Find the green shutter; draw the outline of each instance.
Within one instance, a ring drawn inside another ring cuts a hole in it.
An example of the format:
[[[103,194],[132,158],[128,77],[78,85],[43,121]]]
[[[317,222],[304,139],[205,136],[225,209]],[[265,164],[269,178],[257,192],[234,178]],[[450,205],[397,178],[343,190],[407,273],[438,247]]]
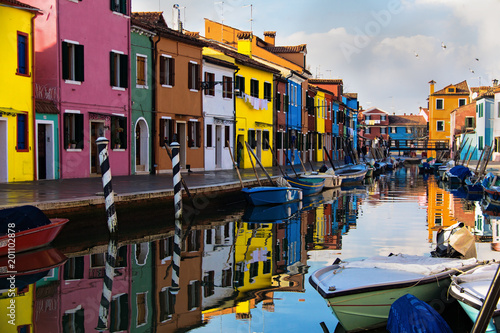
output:
[[[125,0],[120,0],[120,13],[121,13],[126,15],[127,13],[127,1]]]
[[[66,42],[62,42],[62,79],[66,80],[69,79],[69,71],[68,52],[68,43]]]
[[[75,45],[75,77],[76,81],[84,82],[84,46],[82,45]]]
[[[119,86],[123,88],[128,88],[128,55],[120,55],[120,84]]]
[[[114,78],[115,78],[114,67],[114,53],[112,52],[110,52],[110,85],[113,86],[115,85]]]

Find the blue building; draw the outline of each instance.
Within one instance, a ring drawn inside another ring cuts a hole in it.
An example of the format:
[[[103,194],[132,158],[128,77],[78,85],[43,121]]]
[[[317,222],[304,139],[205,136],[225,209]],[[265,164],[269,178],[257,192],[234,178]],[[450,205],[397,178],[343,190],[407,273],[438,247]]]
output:
[[[428,136],[427,127],[427,122],[422,115],[414,115],[412,114],[408,115],[395,115],[389,116],[389,136],[392,147],[402,147],[400,148],[410,147],[413,141],[420,140]]]

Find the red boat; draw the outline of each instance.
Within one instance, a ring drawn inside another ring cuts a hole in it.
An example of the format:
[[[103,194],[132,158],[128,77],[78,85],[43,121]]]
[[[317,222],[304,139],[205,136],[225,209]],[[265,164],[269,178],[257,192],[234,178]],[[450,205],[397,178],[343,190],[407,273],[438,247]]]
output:
[[[23,206],[1,210],[0,211],[0,256],[22,252],[39,248],[50,244],[59,233],[63,226],[69,221],[68,219],[58,218],[51,219],[47,218],[43,212],[34,206]]]
[[[10,271],[15,271],[16,276],[30,274],[34,274],[49,270],[55,267],[60,266],[66,262],[67,258],[63,253],[55,248],[49,247],[25,252],[16,255],[15,262],[15,267],[9,268],[10,264],[8,256],[0,256],[0,278],[11,275]]]

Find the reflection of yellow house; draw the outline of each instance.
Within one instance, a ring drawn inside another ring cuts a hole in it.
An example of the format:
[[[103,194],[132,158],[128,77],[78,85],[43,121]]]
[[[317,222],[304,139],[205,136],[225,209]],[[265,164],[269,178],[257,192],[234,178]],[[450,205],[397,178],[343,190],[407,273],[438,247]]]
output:
[[[434,92],[434,87],[435,81],[430,81],[430,92],[428,100],[429,110],[429,139],[449,143],[453,138],[451,135],[453,129],[450,128],[451,111],[463,105],[469,104],[470,100],[469,96],[470,94],[467,82],[465,80],[459,83],[449,85],[442,89]],[[429,156],[436,156],[436,152],[433,151],[428,152]]]
[[[439,188],[436,182],[428,182],[428,205],[427,218],[429,237],[430,242],[434,241],[433,238],[433,231],[437,231],[441,227],[447,227],[452,225],[458,221],[453,217],[453,212],[449,210],[452,206],[453,195],[449,192],[441,188]]]
[[[240,222],[239,230],[235,244],[235,287],[240,293],[238,299],[244,298],[247,293],[253,290],[259,290],[267,288],[272,285],[272,255],[273,249],[272,224],[256,224]]]
[[[11,333],[26,332],[34,332],[33,327],[33,303],[34,285],[31,284],[21,291],[14,289],[13,295],[8,291],[6,291],[0,295],[0,307],[5,314],[0,322],[0,332],[5,333],[13,332]]]
[[[323,161],[323,146],[325,145],[324,141],[325,137],[325,122],[327,111],[327,105],[326,101],[325,94],[319,87],[316,94],[314,99],[315,113],[316,124],[317,138],[316,143],[317,141],[316,154],[316,161],[320,162]]]
[[[34,180],[34,131],[33,64],[33,43],[32,39],[33,33],[32,19],[38,10],[30,6],[19,3],[12,5],[6,4],[0,5],[0,32],[0,48],[2,52],[2,61],[0,61],[0,70],[1,74],[0,82],[0,182]]]
[[[321,249],[323,248],[322,243],[323,245],[326,241],[325,240],[325,236],[328,236],[328,230],[326,225],[326,221],[324,213],[324,207],[323,205],[319,205],[319,206],[315,208],[316,214],[315,213],[316,218],[314,232],[314,238],[315,248],[317,249]]]

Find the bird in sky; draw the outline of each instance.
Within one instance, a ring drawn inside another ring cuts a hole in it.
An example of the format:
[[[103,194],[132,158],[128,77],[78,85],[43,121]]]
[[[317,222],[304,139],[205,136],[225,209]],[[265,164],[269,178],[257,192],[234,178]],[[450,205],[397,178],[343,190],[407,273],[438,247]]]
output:
[[[474,59],[477,61],[479,61],[479,59],[477,58]]]
[[[443,41],[441,44],[441,47],[444,49],[446,49],[446,46]]]
[[[414,54],[417,59],[419,56],[417,52],[415,51],[414,50]]]
[[[473,72],[475,71],[469,68],[469,70],[471,73],[475,73]]]

